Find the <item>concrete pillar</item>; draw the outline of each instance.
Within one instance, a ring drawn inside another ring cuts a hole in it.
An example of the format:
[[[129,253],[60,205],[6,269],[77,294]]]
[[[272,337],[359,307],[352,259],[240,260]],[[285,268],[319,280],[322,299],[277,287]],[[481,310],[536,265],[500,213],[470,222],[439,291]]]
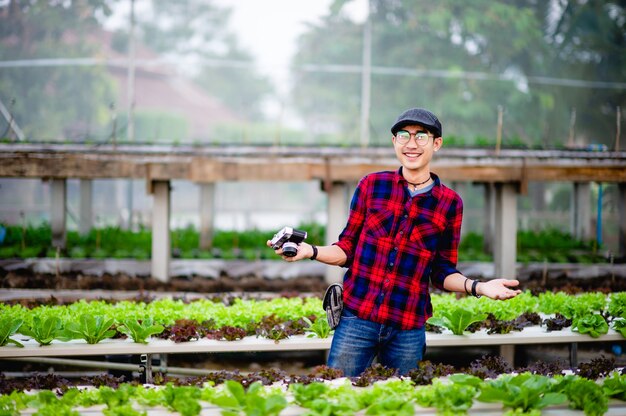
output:
[[[87,235],[93,226],[93,181],[89,179],[80,179],[79,183],[80,185],[80,202],[79,225],[79,231],[81,235]]]
[[[66,244],[66,216],[67,186],[66,179],[53,179],[51,182],[50,217],[52,236],[52,245],[56,248],[65,248]]]
[[[337,241],[339,235],[346,225],[349,208],[350,198],[348,188],[348,184],[342,182],[340,183],[333,183],[328,191],[328,220],[326,230],[326,244],[329,245]],[[328,266],[325,276],[327,283],[341,282],[346,269],[335,266]]]
[[[153,202],[152,223],[152,244],[151,273],[152,277],[160,281],[165,282],[169,281],[169,269],[171,249],[169,224],[171,204],[170,197],[170,181],[152,181]]]
[[[516,278],[516,252],[517,222],[517,192],[515,184],[505,183],[495,183],[495,222],[494,247],[495,278]]]
[[[200,248],[204,250],[208,250],[212,249],[212,246],[214,234],[215,200],[215,183],[201,183],[200,188],[199,208],[200,216]]]
[[[484,212],[483,235],[483,251],[488,254],[494,254],[493,243],[494,239],[495,217],[495,187],[494,183],[484,183]]]
[[[619,183],[617,186],[617,208],[619,225],[618,248],[618,255],[621,259],[626,258],[626,183]]]
[[[450,183],[450,188],[457,192],[464,201],[466,195],[468,191],[468,182],[460,182],[454,181]],[[467,221],[463,221],[461,231],[461,240],[466,235],[469,222]]]
[[[591,184],[589,183],[574,182],[571,199],[571,233],[576,239],[583,240],[589,240],[591,237],[591,194],[590,192]]]

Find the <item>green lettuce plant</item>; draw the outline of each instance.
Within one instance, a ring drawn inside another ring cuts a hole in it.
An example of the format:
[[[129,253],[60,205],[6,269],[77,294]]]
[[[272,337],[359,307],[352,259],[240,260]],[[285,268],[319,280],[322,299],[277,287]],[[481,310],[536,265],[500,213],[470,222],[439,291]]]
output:
[[[225,381],[225,389],[212,398],[212,402],[222,408],[222,415],[227,416],[237,416],[242,414],[254,416],[269,415],[267,416],[277,415],[288,405],[287,401],[283,395],[279,394],[265,394],[263,386],[260,382],[255,382],[250,385],[246,391],[240,383],[230,380]]]
[[[483,321],[487,318],[487,314],[463,308],[455,308],[451,310],[445,310],[441,312],[441,316],[434,316],[428,319],[427,323],[438,326],[444,327],[452,331],[456,335],[462,335],[468,326],[476,322]]]
[[[574,318],[572,324],[572,331],[576,331],[582,334],[589,334],[592,338],[597,338],[602,335],[608,333],[609,326],[605,319],[602,315],[598,314],[589,314],[582,316]]]
[[[96,344],[104,339],[113,337],[117,332],[111,328],[114,322],[114,320],[110,318],[105,318],[99,315],[95,316],[88,314],[82,314],[77,322],[72,322],[68,323],[64,332],[64,340],[78,339],[82,339],[86,340],[88,344]]]
[[[61,319],[56,316],[51,316],[43,317],[35,316],[33,319],[32,324],[28,325],[23,325],[20,329],[20,333],[31,337],[41,345],[48,345],[55,339],[63,337],[63,327]]]
[[[307,337],[328,338],[332,331],[328,323],[327,319],[321,318],[317,318],[314,323],[307,317],[301,317],[309,326],[304,330],[308,333]]]
[[[158,324],[154,324],[152,318],[148,318],[141,320],[131,319],[123,319],[117,329],[118,331],[128,336],[136,343],[140,343],[147,344],[147,338],[153,335],[159,334],[163,332],[165,326]]]
[[[487,381],[481,386],[481,390],[477,400],[484,402],[501,402],[503,406],[511,409],[515,412],[523,412],[524,414],[532,412],[536,412],[548,406],[561,404],[567,401],[568,397],[563,393],[550,392],[555,382],[548,377],[540,375],[534,375],[530,373],[523,373],[518,375],[505,374],[494,380]]]
[[[15,345],[19,347],[23,347],[23,344],[16,340],[10,337],[16,333],[23,323],[22,319],[9,316],[4,316],[0,318],[0,346],[4,346],[10,343]]]

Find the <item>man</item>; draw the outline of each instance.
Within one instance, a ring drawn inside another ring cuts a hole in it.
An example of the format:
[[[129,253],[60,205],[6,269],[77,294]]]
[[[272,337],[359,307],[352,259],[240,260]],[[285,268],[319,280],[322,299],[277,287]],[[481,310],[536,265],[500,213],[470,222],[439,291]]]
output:
[[[433,113],[425,109],[413,108],[401,114],[391,128],[393,146],[401,167],[396,171],[378,172],[367,175],[360,180],[351,202],[348,221],[337,242],[329,246],[317,247],[301,242],[296,257],[283,256],[281,248],[275,251],[287,261],[296,261],[308,258],[348,268],[343,280],[343,295],[344,307],[339,325],[335,331],[328,361],[329,366],[341,369],[346,376],[357,376],[370,366],[376,356],[383,366],[397,368],[401,375],[417,367],[425,348],[425,322],[433,314],[429,291],[429,283],[440,289],[499,299],[509,299],[521,292],[512,288],[519,284],[518,280],[495,279],[485,282],[473,281],[462,275],[456,268],[462,216],[462,201],[458,194],[441,183],[437,175],[430,171],[430,163],[434,153],[441,148],[443,143],[441,123]]]

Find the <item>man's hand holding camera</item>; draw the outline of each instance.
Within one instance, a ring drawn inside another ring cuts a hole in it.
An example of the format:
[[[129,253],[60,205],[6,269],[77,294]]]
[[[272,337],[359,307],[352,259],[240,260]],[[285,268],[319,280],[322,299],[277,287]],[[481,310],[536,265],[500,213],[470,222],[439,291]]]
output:
[[[314,254],[313,246],[304,242],[307,236],[307,232],[289,227],[285,227],[276,233],[272,239],[267,241],[267,246],[273,248],[276,254],[280,255],[285,261],[293,262],[307,258],[311,258]]]

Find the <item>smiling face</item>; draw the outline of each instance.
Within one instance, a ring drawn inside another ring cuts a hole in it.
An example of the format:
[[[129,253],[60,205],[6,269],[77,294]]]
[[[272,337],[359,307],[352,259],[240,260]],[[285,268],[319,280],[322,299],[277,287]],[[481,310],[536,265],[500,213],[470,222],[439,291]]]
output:
[[[405,143],[401,143],[396,136],[392,136],[392,140],[396,156],[402,165],[405,176],[416,177],[424,175],[424,172],[430,172],[429,165],[435,151],[439,150],[442,145],[443,140],[440,136],[436,138],[423,127],[418,125],[408,125],[400,129],[410,133],[410,139]],[[428,141],[422,146],[417,143],[415,134],[419,132],[426,132],[429,136]]]

